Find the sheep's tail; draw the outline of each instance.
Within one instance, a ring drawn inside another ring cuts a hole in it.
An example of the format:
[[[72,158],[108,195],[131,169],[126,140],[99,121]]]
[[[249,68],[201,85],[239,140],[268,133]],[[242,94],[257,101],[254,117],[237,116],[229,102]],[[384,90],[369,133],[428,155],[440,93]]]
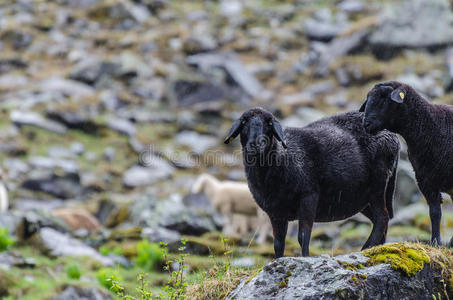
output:
[[[386,206],[389,216],[390,220],[394,216],[393,211],[393,202],[395,191],[397,175],[398,160],[395,160],[394,166],[392,172],[392,173],[389,179],[386,190],[386,196],[385,194],[386,200]]]

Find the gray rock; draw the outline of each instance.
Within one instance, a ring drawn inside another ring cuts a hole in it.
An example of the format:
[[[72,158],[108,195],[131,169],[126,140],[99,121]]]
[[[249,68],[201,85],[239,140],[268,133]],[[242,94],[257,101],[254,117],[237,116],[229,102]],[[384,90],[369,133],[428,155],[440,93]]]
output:
[[[419,92],[426,97],[431,97],[435,98],[443,95],[443,89],[441,85],[436,83],[436,79],[437,75],[436,72],[431,72],[423,76],[419,76],[415,74],[411,73],[398,76],[397,80],[405,83],[415,88]]]
[[[49,120],[43,117],[39,114],[34,112],[29,111],[25,111],[13,110],[10,114],[10,118],[12,122],[18,125],[25,125],[34,126],[53,132],[60,134],[64,134],[67,130],[65,126],[57,122]]]
[[[146,155],[146,158],[142,157],[140,158],[145,166],[141,166],[137,165],[133,166],[126,171],[123,176],[123,184],[128,187],[133,187],[140,186],[151,185],[161,180],[170,178],[175,170],[171,165],[161,158],[154,156]]]
[[[40,82],[39,89],[43,92],[60,94],[65,97],[78,98],[82,98],[89,97],[94,95],[94,89],[86,84],[76,81],[57,77],[53,77]]]
[[[0,267],[3,268],[9,268],[13,267],[24,268],[32,268],[36,265],[34,260],[29,258],[24,258],[20,253],[10,252],[2,252],[4,253],[0,253]]]
[[[359,13],[363,11],[364,11],[365,7],[364,3],[362,1],[354,0],[347,0],[340,2],[337,6],[343,11],[349,13]]]
[[[370,36],[370,44],[374,53],[379,57],[384,58],[390,57],[396,53],[395,50],[403,48],[432,48],[441,47],[446,45],[453,44],[453,15],[450,4],[448,0],[434,0],[430,1],[420,0],[411,1],[407,0],[401,3],[394,3],[386,8],[382,13],[379,28]]]
[[[325,47],[320,49],[319,57],[317,60],[317,64],[315,74],[323,77],[328,75],[331,66],[338,58],[357,50],[366,45],[366,39],[368,38],[370,30],[366,28],[352,34],[337,38],[333,40]]]
[[[29,158],[30,165],[36,169],[48,169],[50,170],[61,169],[69,173],[77,173],[79,168],[78,164],[76,161],[68,159],[61,159],[54,157],[34,156]]]
[[[96,288],[88,287],[84,288],[76,286],[67,286],[62,292],[55,296],[50,299],[55,300],[111,300],[112,296],[106,292]]]
[[[447,49],[445,53],[446,58],[447,76],[447,81],[446,92],[453,92],[453,47],[452,47],[448,49]]]
[[[394,204],[395,210],[406,207],[407,205],[412,204],[419,201],[421,197],[421,194],[419,190],[416,182],[415,173],[412,166],[409,161],[402,159],[398,162],[397,178],[398,178],[396,186],[395,195],[395,199]]]
[[[200,80],[188,80],[182,79],[174,82],[170,90],[174,95],[170,96],[176,100],[178,105],[185,107],[191,106],[195,104],[211,102],[221,100],[226,98],[228,94],[226,88],[219,84]]]
[[[231,1],[225,0],[220,2],[219,11],[222,16],[227,17],[233,17],[237,16],[242,12],[243,6],[242,2],[238,1]]]
[[[420,202],[417,203],[409,204],[404,207],[403,207],[395,213],[394,218],[390,220],[389,225],[392,226],[397,226],[395,225],[404,226],[415,226],[414,219],[415,216],[419,215],[423,215],[428,213],[428,209],[427,204]]]
[[[356,265],[360,264],[366,265],[368,258],[357,252],[346,255],[331,257],[325,254],[317,257],[287,257],[276,259],[264,267],[262,271],[249,280],[243,280],[238,286],[226,299],[294,299],[309,300],[322,299],[326,300],[343,299],[391,299],[412,300],[430,299],[432,295],[442,294],[443,289],[440,280],[440,271],[432,269],[427,263],[422,271],[409,277],[399,271],[392,269],[387,263],[356,270],[350,270],[339,263],[344,262]]]
[[[201,70],[207,71],[211,68],[221,68],[225,70],[227,74],[231,77],[233,81],[252,97],[259,97],[263,92],[263,88],[258,80],[248,72],[241,62],[234,53],[206,53],[189,56],[187,59],[188,64],[196,66]]]
[[[99,132],[100,126],[85,116],[78,112],[74,111],[70,111],[66,110],[67,111],[49,111],[45,114],[48,118],[63,124],[72,129],[78,129],[90,134],[98,134]]]
[[[193,208],[186,206],[179,195],[173,195],[169,199],[158,201],[152,198],[147,197],[143,197],[135,202],[130,208],[131,214],[130,218],[135,226],[147,227],[154,228],[163,227],[183,234],[200,235],[207,232],[214,231],[216,227],[211,217],[210,217],[205,214],[200,214]]]
[[[338,18],[339,17],[334,18],[331,13],[330,9],[326,8],[317,11],[315,18],[307,19],[304,24],[304,28],[305,32],[309,39],[323,41],[329,41],[345,30],[348,24],[342,17]]]
[[[192,131],[182,131],[175,136],[175,142],[183,146],[189,147],[195,154],[200,155],[210,149],[214,148],[219,142],[217,138],[210,136],[206,135],[202,135]]]
[[[37,177],[31,177],[22,182],[21,187],[33,191],[39,191],[44,192],[62,199],[72,199],[82,195],[83,189],[80,183],[80,176],[76,173],[67,173],[62,175],[58,175],[51,173],[50,175],[42,173]]]
[[[68,235],[55,230],[54,229],[45,227],[32,236],[30,240],[30,243],[39,249],[42,253],[51,257],[70,256],[84,256],[92,258],[100,262],[106,266],[112,266],[113,262],[110,258],[102,256],[94,249],[80,241]]]
[[[48,211],[42,209],[38,210],[30,210],[15,214],[14,217],[17,218],[14,231],[19,240],[26,240],[36,233],[40,231],[41,229],[46,227],[55,229],[61,232],[69,232],[70,229],[66,223],[61,219],[55,216]]]
[[[84,59],[77,64],[70,73],[69,78],[75,80],[91,85],[93,85],[104,76],[113,76],[117,70],[118,66],[112,63],[106,62],[94,57],[90,57]]]
[[[181,236],[177,231],[168,229],[166,228],[160,227],[150,228],[152,227],[147,227],[142,229],[142,237],[147,239],[152,242],[164,242],[168,244],[180,241],[181,240]]]
[[[311,123],[324,117],[325,117],[325,114],[321,111],[308,107],[302,107],[297,110],[297,114],[286,118],[282,120],[282,125],[286,127],[303,127]]]
[[[244,258],[237,258],[232,261],[231,264],[234,267],[250,268],[255,266],[256,264],[256,262],[254,258],[246,257],[242,257]]]
[[[134,136],[136,132],[136,129],[135,124],[128,120],[114,117],[113,117],[108,120],[107,126],[111,129],[123,134],[130,136]]]
[[[23,69],[27,67],[27,63],[24,61],[18,58],[13,58],[9,59],[0,59],[0,74],[8,72],[15,69]]]

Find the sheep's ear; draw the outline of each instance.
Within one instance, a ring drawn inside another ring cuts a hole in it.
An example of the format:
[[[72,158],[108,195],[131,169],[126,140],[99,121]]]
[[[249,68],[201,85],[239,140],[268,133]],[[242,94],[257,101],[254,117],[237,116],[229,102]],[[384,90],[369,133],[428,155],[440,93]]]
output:
[[[225,144],[229,144],[234,138],[236,138],[240,131],[242,127],[242,121],[243,120],[239,119],[234,122],[233,123],[231,128],[227,136],[224,141]]]
[[[404,88],[400,87],[399,87],[393,91],[390,96],[391,100],[398,103],[403,103],[403,101],[406,95],[406,92]]]
[[[367,101],[367,97],[364,101],[364,102],[359,109],[359,112],[364,112],[366,107]]]
[[[285,140],[284,134],[281,126],[279,122],[279,121],[275,120],[272,120],[272,126],[273,132],[276,138],[279,142],[281,142],[282,145],[286,150],[287,146]]]

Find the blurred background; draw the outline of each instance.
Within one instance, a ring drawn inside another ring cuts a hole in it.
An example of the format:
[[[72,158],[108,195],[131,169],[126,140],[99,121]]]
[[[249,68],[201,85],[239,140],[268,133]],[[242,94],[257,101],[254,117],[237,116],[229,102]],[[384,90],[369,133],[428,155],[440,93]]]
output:
[[[0,215],[0,294],[7,299],[75,299],[86,292],[94,299],[109,299],[107,277],[113,274],[128,287],[135,285],[137,273],[148,272],[152,289],[159,290],[168,277],[159,266],[161,253],[154,266],[155,243],[166,241],[170,253],[177,253],[181,238],[188,238],[188,274],[195,277],[213,264],[210,254],[223,254],[225,245],[220,238],[226,219],[211,205],[209,197],[202,192],[190,193],[198,174],[208,173],[221,180],[245,181],[239,142],[223,145],[223,139],[234,120],[245,110],[254,106],[262,106],[273,112],[285,126],[303,126],[326,115],[358,109],[370,88],[379,81],[399,80],[411,85],[433,102],[453,104],[453,46],[453,11],[448,0],[380,1],[350,0],[288,0],[211,1],[149,0],[2,0],[0,6],[0,154],[3,182],[8,192],[9,208]],[[403,142],[394,207],[396,216],[391,222],[387,241],[426,241],[430,239],[430,224],[426,202],[419,193]],[[345,221],[316,225],[311,240],[311,255],[344,253],[360,249],[371,230],[370,221],[359,215]],[[231,235],[228,242],[233,252],[232,264],[256,269],[273,256],[272,239],[259,246],[254,238],[256,227],[250,225],[249,233]],[[446,243],[453,234],[453,207],[447,196],[443,204],[442,237]],[[299,255],[300,249],[294,237],[289,237],[286,255]]]

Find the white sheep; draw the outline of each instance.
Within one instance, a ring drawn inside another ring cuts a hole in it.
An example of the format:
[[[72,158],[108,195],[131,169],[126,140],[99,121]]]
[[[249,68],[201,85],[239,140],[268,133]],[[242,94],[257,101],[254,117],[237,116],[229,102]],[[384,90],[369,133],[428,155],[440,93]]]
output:
[[[3,181],[4,175],[3,177],[3,173],[0,169],[0,212],[3,212],[8,210],[9,203],[8,199],[8,195],[7,190]]]
[[[198,177],[192,188],[191,192],[195,194],[203,191],[209,199],[216,211],[218,211],[226,217],[226,223],[223,229],[224,234],[232,234],[243,235],[251,230],[257,232],[257,244],[263,244],[267,236],[271,231],[270,221],[266,215],[258,206],[254,200],[247,184],[242,182],[226,181],[220,181],[211,175],[204,173]]]

